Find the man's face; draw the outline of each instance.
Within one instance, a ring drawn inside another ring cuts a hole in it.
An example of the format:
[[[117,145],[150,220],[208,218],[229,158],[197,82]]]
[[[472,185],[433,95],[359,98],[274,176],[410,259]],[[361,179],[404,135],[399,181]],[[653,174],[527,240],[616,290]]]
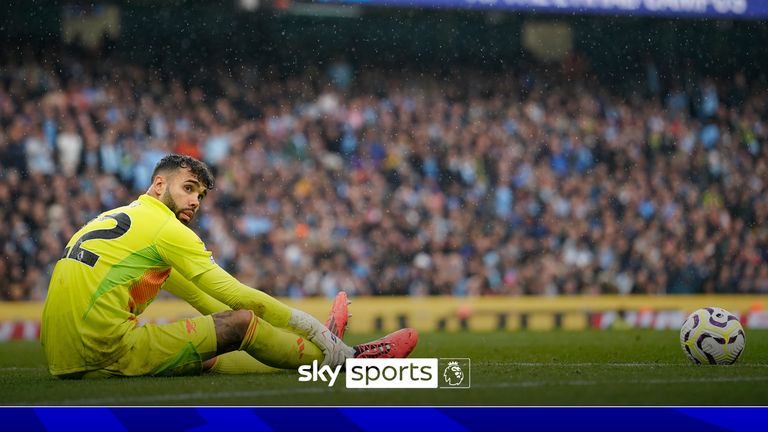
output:
[[[167,176],[167,185],[160,199],[176,216],[178,220],[187,225],[190,223],[199,209],[201,201],[207,193],[206,187],[193,175],[189,169],[181,169]]]

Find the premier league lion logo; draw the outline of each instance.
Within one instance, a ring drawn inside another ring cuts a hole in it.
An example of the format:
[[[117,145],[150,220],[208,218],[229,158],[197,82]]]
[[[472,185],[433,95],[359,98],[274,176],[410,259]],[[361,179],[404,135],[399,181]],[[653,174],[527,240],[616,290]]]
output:
[[[459,386],[463,381],[464,377],[464,373],[458,363],[459,362],[449,362],[447,366],[444,370],[443,377],[446,383],[451,386]]]

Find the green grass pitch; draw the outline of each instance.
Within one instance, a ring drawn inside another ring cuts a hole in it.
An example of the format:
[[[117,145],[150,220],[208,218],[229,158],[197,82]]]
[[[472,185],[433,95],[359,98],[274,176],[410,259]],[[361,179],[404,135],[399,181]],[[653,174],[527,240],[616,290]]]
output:
[[[733,366],[695,366],[688,363],[679,346],[678,333],[673,331],[628,330],[624,331],[465,333],[434,333],[421,335],[420,342],[412,357],[471,357],[471,389],[457,389],[346,389],[342,376],[331,389],[324,383],[298,382],[298,373],[292,372],[264,375],[118,379],[98,381],[65,381],[52,378],[48,375],[42,350],[37,342],[0,343],[0,405],[98,405],[165,406],[210,405],[243,406],[474,406],[553,406],[630,405],[701,406],[765,405],[768,400],[768,331],[748,330],[745,353]],[[347,342],[358,343],[379,335],[350,335]]]

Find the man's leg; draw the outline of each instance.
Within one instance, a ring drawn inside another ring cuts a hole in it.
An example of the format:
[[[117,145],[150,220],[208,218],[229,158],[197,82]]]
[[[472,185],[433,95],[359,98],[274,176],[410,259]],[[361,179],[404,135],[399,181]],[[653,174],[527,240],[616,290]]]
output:
[[[203,366],[204,371],[215,374],[237,374],[260,373],[270,373],[284,370],[265,365],[251,356],[251,355],[244,351],[234,351],[219,355],[212,359],[205,362]],[[328,318],[325,325],[337,338],[342,339],[346,329],[349,316],[348,307],[350,303],[345,292],[340,292],[336,297],[331,307]]]
[[[213,359],[218,355],[243,350],[261,363],[250,362],[248,369],[262,371],[267,367],[295,370],[298,366],[310,363],[314,360],[322,361],[323,355],[319,348],[311,342],[299,336],[274,326],[255,316],[252,311],[241,310],[223,312],[160,325],[150,324],[135,328],[123,340],[130,347],[126,354],[113,364],[100,370],[85,372],[71,378],[103,378],[115,376],[164,376],[197,375],[213,365]],[[242,355],[234,354],[230,357],[243,359]]]
[[[130,347],[127,353],[111,366],[95,371],[84,372],[71,378],[104,378],[114,376],[164,376],[197,375],[203,372],[205,365],[210,366],[216,356],[227,353],[235,354],[239,348],[261,362],[259,368],[265,364],[275,368],[295,369],[299,366],[323,359],[323,354],[317,346],[297,335],[276,327],[257,317],[251,311],[239,310],[197,317],[162,325],[148,324],[133,330],[125,337],[125,342]],[[418,340],[418,334],[412,329],[403,329],[374,342],[359,345],[354,348],[355,357],[380,358],[405,357],[412,351]]]
[[[247,352],[256,359],[270,366],[285,369],[295,369],[302,365],[308,364],[315,360],[321,361],[324,356],[318,347],[311,342],[285,330],[275,327],[254,315],[252,311],[241,310],[224,312],[214,315],[217,333],[217,344],[220,350],[230,350],[242,339],[239,349]],[[360,358],[406,358],[412,351],[418,342],[418,332],[411,328],[404,328],[375,341],[354,346],[353,356]]]
[[[275,327],[262,319],[256,317],[252,311],[245,310],[219,312],[213,315],[216,330],[217,348],[217,354],[223,354],[236,350],[245,351],[257,360],[266,365],[277,368],[286,369],[295,369],[302,365],[310,363],[314,360],[323,361],[323,354],[317,346],[304,338],[280,328]],[[203,366],[212,367],[215,361],[208,361]]]
[[[279,372],[286,370],[268,366],[254,358],[245,351],[234,351],[219,355],[203,364],[204,373],[215,374],[233,375],[250,374],[262,374]]]

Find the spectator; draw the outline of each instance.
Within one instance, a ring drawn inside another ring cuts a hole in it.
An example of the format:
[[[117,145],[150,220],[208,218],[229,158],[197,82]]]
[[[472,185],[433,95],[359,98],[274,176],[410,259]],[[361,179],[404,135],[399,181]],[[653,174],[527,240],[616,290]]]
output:
[[[39,299],[67,238],[88,219],[146,189],[147,170],[164,154],[173,150],[204,158],[217,171],[219,182],[201,217],[199,232],[219,263],[244,281],[277,296],[332,296],[341,289],[356,295],[566,295],[604,292],[657,294],[714,292],[761,293],[768,292],[768,181],[768,99],[764,82],[750,82],[742,72],[722,82],[702,74],[682,77],[667,88],[654,73],[650,99],[620,97],[574,74],[568,78],[529,67],[511,74],[459,67],[447,77],[363,67],[328,77],[309,68],[303,74],[285,77],[244,67],[240,75],[214,71],[211,85],[193,87],[168,71],[166,79],[146,68],[114,61],[100,72],[89,60],[63,56],[61,75],[47,63],[32,66],[43,79],[31,87],[22,84],[20,66],[4,65],[0,87],[1,128],[0,133],[0,202],[14,204],[0,208],[0,296],[4,299]],[[62,86],[58,76],[79,76],[82,87]]]

